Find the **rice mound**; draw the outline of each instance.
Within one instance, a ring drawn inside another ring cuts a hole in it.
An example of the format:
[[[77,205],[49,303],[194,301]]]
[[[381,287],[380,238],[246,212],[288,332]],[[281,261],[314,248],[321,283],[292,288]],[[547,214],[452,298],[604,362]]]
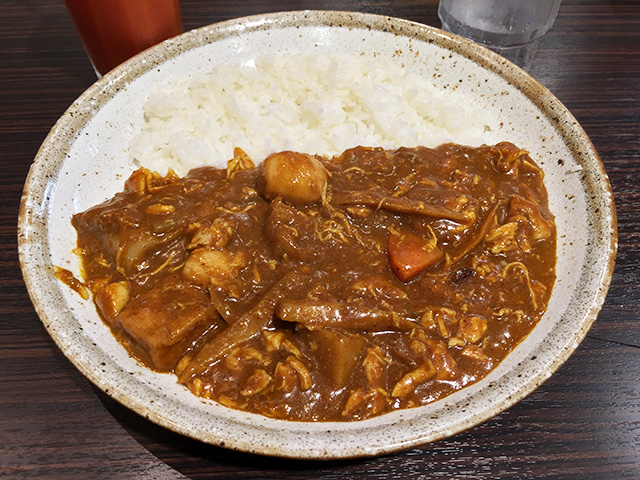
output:
[[[190,77],[171,79],[152,94],[144,106],[144,122],[141,131],[130,144],[129,154],[133,163],[161,172],[171,168],[182,176],[192,168],[204,165],[224,166],[236,147],[240,147],[257,163],[275,151],[290,150],[330,156],[359,145],[389,148],[424,146],[432,147],[447,142],[475,145],[481,143],[484,126],[480,112],[454,91],[443,92],[389,60],[317,53],[302,55],[270,55],[258,58],[253,65],[219,65],[209,72]]]

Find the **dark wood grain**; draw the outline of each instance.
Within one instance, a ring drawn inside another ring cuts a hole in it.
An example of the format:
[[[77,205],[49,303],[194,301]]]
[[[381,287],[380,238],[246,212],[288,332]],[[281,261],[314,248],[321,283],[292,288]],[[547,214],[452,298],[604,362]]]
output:
[[[542,41],[530,72],[543,83],[571,110],[597,147],[609,175],[617,207],[619,227],[619,255],[609,295],[599,317],[584,342],[562,368],[525,400],[485,423],[453,437],[401,453],[378,458],[324,463],[294,461],[246,455],[213,447],[180,436],[155,425],[122,407],[90,385],[59,352],[38,320],[22,281],[17,256],[16,223],[22,186],[35,153],[51,127],[73,100],[96,79],[61,0],[2,0],[0,9],[0,304],[0,478],[184,478],[332,478],[415,479],[419,478],[474,479],[640,479],[640,156],[640,2],[629,0],[564,0],[554,28]],[[309,9],[353,10],[395,16],[439,27],[436,1],[392,0],[313,1],[274,0],[228,1],[182,0],[184,27],[189,29],[236,17],[273,11]]]

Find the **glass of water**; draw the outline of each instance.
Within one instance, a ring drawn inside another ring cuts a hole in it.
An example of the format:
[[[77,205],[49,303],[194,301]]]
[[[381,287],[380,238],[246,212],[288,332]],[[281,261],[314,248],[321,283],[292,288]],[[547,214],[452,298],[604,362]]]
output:
[[[555,20],[561,0],[440,0],[438,14],[444,30],[463,36],[493,50],[525,69],[529,67],[538,45],[539,40],[549,31]]]

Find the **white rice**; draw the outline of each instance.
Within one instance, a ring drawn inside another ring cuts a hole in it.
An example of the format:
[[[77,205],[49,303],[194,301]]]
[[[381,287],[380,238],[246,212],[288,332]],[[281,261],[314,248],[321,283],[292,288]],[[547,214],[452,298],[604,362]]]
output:
[[[252,66],[219,65],[209,72],[197,76],[171,79],[149,98],[144,107],[144,126],[130,146],[130,156],[134,163],[164,173],[170,167],[183,176],[191,168],[208,164],[222,167],[231,158],[235,147],[243,148],[256,163],[275,151],[292,150],[314,154],[333,155],[358,145],[392,148],[423,145],[432,147],[445,142],[480,145],[484,128],[481,113],[453,91],[441,92],[421,78],[385,60],[342,55],[314,54],[310,55],[270,55],[257,59]]]

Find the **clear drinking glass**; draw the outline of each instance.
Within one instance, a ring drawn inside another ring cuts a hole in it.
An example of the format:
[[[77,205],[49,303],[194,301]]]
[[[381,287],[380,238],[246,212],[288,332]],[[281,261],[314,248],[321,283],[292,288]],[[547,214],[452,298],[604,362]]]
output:
[[[463,36],[495,51],[525,69],[529,67],[540,40],[551,28],[555,20],[561,0],[440,0],[438,14],[444,30]]]

